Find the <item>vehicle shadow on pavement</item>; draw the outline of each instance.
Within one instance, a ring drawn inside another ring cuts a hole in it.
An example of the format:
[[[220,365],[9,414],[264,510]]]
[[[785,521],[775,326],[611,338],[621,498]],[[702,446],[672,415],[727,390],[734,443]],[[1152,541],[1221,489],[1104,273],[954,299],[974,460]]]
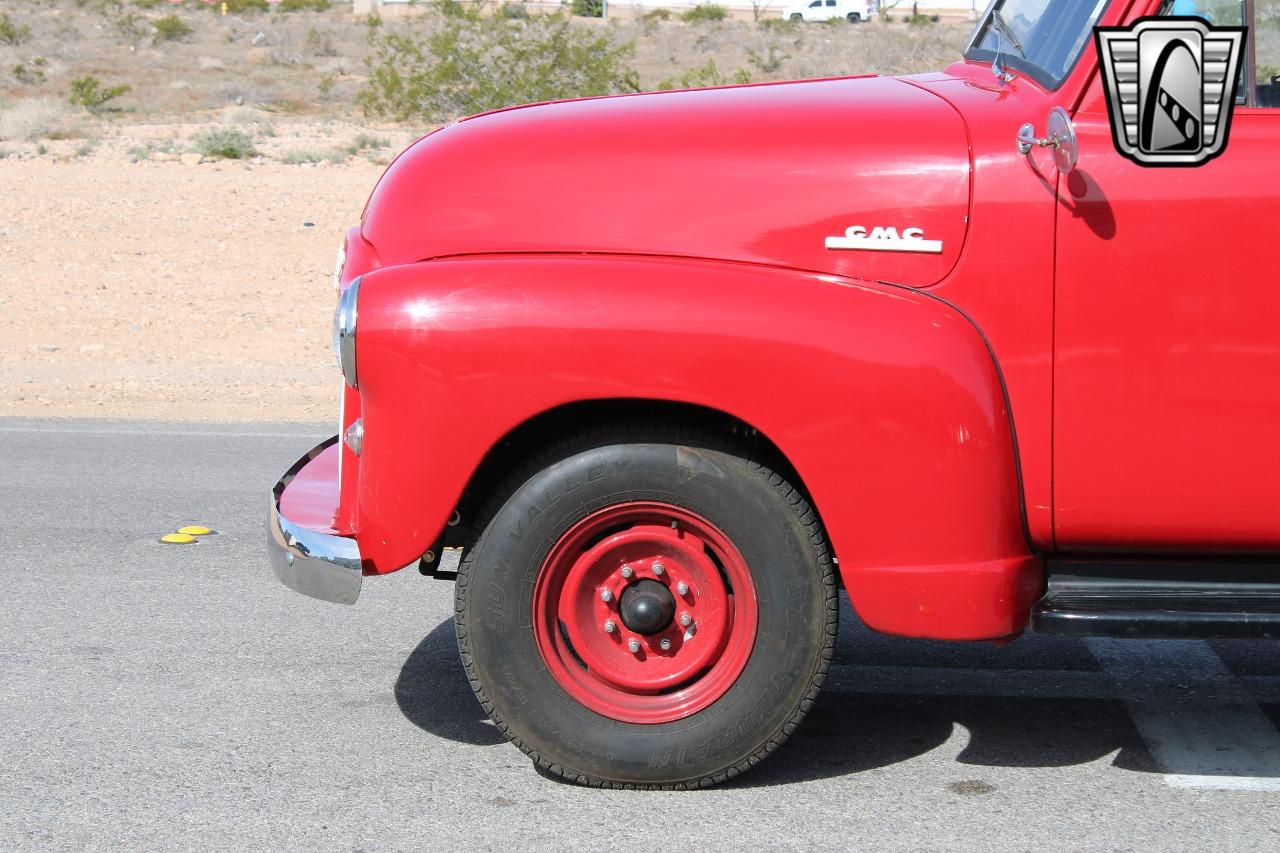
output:
[[[449,618],[432,630],[422,642],[418,644],[403,665],[395,685],[395,698],[404,716],[421,729],[438,736],[473,746],[489,746],[506,743],[506,739],[490,721],[472,691],[459,657],[454,620]]]
[[[1087,763],[1118,752],[1112,764],[1129,770],[1159,772],[1121,702],[1111,698],[1046,698],[1035,696],[1036,682],[1071,656],[1050,642],[1038,641],[1030,654],[978,644],[954,645],[880,637],[864,629],[850,612],[842,613],[841,635],[827,688],[804,723],[773,757],[731,784],[737,787],[758,787],[851,775],[908,761],[946,746],[963,726],[969,736],[954,760],[961,765],[1004,767],[1057,767]],[[433,629],[406,659],[395,686],[395,697],[404,716],[429,734],[476,746],[491,746],[507,741],[488,720],[470,688],[458,655],[453,618]],[[922,681],[919,694],[907,686],[899,692],[859,692],[857,668],[870,659],[898,669],[918,665],[926,678],[941,664],[976,670],[1004,670],[1011,685],[1024,682],[1026,696],[949,695]]]

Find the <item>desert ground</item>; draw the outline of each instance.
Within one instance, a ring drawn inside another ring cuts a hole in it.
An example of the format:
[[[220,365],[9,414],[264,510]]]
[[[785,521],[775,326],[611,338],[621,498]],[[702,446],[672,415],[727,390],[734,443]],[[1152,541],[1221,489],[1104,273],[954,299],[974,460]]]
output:
[[[0,9],[0,306],[9,333],[0,354],[0,415],[215,420],[329,421],[335,416],[339,382],[329,345],[333,261],[344,231],[357,223],[365,199],[393,155],[434,125],[426,119],[395,123],[362,114],[354,99],[367,81],[370,22],[342,10],[229,14],[169,3],[89,0],[6,0]],[[688,22],[574,19],[574,23],[634,44],[634,65],[643,89],[709,67],[759,80],[870,72],[913,72],[941,66],[957,55],[968,29],[964,23],[764,26],[748,21]],[[91,75],[101,91],[129,88],[93,109],[69,103],[72,80]],[[208,153],[203,137],[226,130],[248,147],[229,155]],[[158,37],[158,20],[175,15],[190,31],[172,40]]]

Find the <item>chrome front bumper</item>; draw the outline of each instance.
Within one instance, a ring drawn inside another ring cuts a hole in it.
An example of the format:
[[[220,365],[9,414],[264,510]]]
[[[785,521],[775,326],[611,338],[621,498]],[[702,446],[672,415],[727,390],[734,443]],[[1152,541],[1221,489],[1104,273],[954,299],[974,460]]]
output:
[[[308,596],[330,602],[354,604],[359,596],[362,580],[361,556],[356,540],[303,527],[284,516],[280,508],[282,495],[297,475],[319,455],[338,441],[336,435],[316,447],[290,467],[273,489],[269,519],[267,543],[274,575],[287,587]]]

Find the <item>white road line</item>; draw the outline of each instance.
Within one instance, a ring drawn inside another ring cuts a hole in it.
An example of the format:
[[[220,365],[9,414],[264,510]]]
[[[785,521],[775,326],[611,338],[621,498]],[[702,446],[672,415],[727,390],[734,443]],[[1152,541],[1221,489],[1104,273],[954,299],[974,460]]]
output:
[[[849,665],[836,663],[830,671],[823,689],[837,692],[935,696],[1115,700],[1143,697],[1142,689],[1118,684],[1113,675],[1103,671],[1015,669],[988,669],[899,666]],[[1256,701],[1280,703],[1280,676],[1239,676],[1234,680]]]
[[[1204,641],[1148,641],[1089,639],[1084,642],[1105,670],[1115,679],[1116,689],[1157,764],[1171,787],[1280,791],[1280,734],[1259,708],[1252,695]]]
[[[132,436],[225,437],[261,438],[323,438],[330,434],[321,429],[295,432],[277,431],[256,431],[203,429],[163,428],[97,427],[87,425],[81,428],[44,426],[23,427],[0,425],[0,433],[11,433],[37,435],[42,434],[64,434]]]

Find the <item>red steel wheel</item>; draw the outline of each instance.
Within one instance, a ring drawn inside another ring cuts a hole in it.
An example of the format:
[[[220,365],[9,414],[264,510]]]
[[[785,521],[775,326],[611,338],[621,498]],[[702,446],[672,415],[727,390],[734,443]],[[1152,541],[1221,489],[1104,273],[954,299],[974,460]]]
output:
[[[777,748],[813,705],[834,647],[837,615],[835,572],[820,522],[802,493],[784,477],[745,455],[752,446],[713,432],[705,436],[690,427],[614,425],[567,437],[530,458],[493,497],[481,514],[481,535],[464,553],[457,576],[455,623],[464,668],[478,699],[499,730],[548,773],[585,784],[630,787],[691,788],[715,784],[753,767]]]
[[[690,510],[667,503],[634,500],[597,511],[573,526],[555,543],[538,573],[533,599],[533,625],[541,656],[558,684],[578,702],[603,716],[629,723],[666,723],[697,713],[720,699],[741,673],[752,652],[757,630],[757,599],[751,575],[739,550],[715,525]]]

